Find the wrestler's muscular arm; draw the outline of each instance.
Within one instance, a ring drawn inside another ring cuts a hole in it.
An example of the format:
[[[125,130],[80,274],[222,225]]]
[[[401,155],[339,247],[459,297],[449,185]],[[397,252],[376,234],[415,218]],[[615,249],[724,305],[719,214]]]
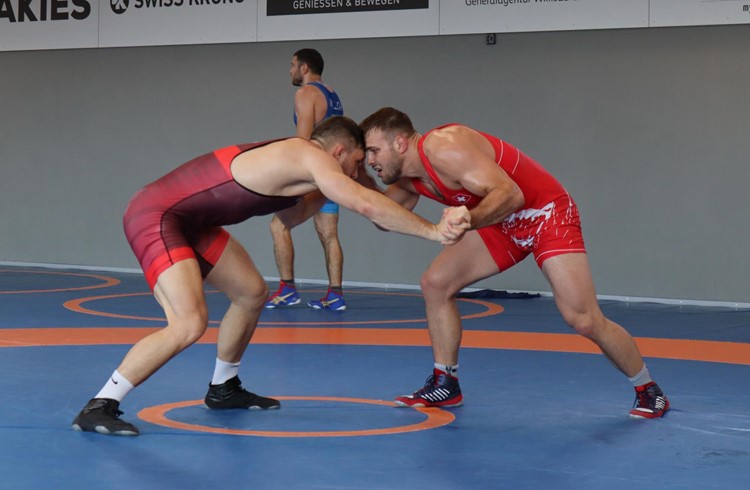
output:
[[[383,229],[416,236],[431,240],[439,241],[446,245],[453,244],[461,238],[464,230],[448,224],[449,220],[444,218],[437,226],[408,210],[379,192],[368,189],[358,184],[353,180],[345,175],[335,166],[314,166],[312,174],[316,184],[326,197],[364,216]],[[463,206],[455,209],[451,222],[456,223],[463,215],[468,228],[468,211]]]
[[[411,183],[410,179],[406,179],[404,178],[393,184],[388,186],[385,191],[385,195],[405,208],[409,210],[413,210],[418,202],[420,196],[416,191]]]
[[[453,126],[434,131],[428,136],[424,143],[424,150],[433,167],[446,186],[456,189],[461,187],[482,198],[481,202],[471,210],[471,228],[475,229],[498,223],[523,206],[524,198],[521,190],[502,168],[493,160],[494,152],[491,146],[481,134],[463,126]]]
[[[456,243],[468,227],[470,216],[468,211],[464,206],[452,208],[449,216],[436,225],[409,211],[379,192],[370,190],[358,184],[350,177],[343,173],[341,165],[334,157],[307,140],[293,138],[265,146],[238,156],[232,164],[232,174],[240,184],[259,193],[272,196],[300,196],[320,191],[328,198],[366,217],[382,228],[441,242],[446,245]],[[354,173],[354,165],[346,171]],[[318,196],[311,200],[319,202]]]
[[[320,191],[314,191],[304,196],[295,206],[276,212],[275,215],[287,228],[291,229],[305,222],[319,211],[327,199]]]
[[[419,199],[419,195],[413,188],[406,178],[396,183],[389,185],[383,192],[385,196],[397,203],[406,209],[412,211],[416,205]],[[376,224],[374,225],[382,231],[390,231]]]

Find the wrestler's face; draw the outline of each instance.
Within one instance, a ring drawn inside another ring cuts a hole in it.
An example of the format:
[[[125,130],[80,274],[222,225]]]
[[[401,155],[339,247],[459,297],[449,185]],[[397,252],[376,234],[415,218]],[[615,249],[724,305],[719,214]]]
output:
[[[292,85],[298,87],[302,85],[303,81],[302,66],[296,56],[293,56],[291,62],[290,74],[291,78]]]
[[[358,171],[364,162],[365,153],[363,149],[359,148],[356,148],[352,150],[344,150],[338,155],[338,160],[342,167],[342,171],[348,176],[354,179],[356,179],[358,175]]]
[[[389,185],[398,181],[401,177],[403,162],[403,155],[397,151],[395,143],[395,138],[390,138],[382,131],[377,128],[367,132],[365,136],[367,152],[367,163],[377,174],[384,184]]]

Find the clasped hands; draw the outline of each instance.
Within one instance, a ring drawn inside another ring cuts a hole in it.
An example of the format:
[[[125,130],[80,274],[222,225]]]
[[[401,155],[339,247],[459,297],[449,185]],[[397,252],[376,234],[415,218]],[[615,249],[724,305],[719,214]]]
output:
[[[447,246],[452,245],[460,241],[464,234],[471,227],[471,216],[469,210],[464,206],[450,207],[444,209],[440,222],[436,225],[440,243]]]

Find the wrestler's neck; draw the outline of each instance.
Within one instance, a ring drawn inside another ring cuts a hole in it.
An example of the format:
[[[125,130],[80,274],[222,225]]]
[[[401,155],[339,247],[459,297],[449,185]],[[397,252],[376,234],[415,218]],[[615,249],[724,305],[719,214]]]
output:
[[[419,154],[418,145],[422,135],[416,132],[407,140],[408,146],[404,155],[402,170],[402,177],[417,178],[424,180],[429,179],[428,175],[421,161],[421,158]]]
[[[308,73],[304,75],[303,76],[303,86],[313,82],[317,82],[322,83],[322,79],[321,75],[317,74]]]

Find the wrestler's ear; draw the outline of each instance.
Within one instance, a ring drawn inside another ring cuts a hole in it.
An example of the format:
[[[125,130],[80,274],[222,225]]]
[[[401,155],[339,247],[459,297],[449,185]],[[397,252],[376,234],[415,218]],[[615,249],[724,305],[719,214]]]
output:
[[[401,134],[397,134],[394,138],[394,148],[400,153],[404,153],[408,148],[408,143],[409,145],[408,139]]]
[[[332,147],[331,152],[332,156],[338,160],[340,163],[341,161],[342,155],[345,153],[346,149],[345,145],[341,143],[337,143]]]

